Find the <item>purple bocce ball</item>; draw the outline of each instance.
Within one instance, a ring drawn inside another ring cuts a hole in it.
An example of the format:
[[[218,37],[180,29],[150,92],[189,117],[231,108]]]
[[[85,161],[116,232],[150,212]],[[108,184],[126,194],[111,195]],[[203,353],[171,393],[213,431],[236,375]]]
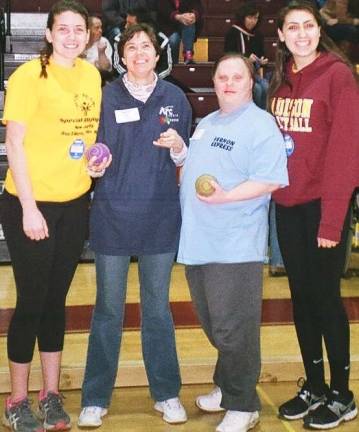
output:
[[[87,149],[85,154],[87,159],[88,160],[89,160],[94,157],[96,157],[95,164],[98,165],[103,162],[104,157],[108,159],[110,155],[110,151],[108,147],[105,144],[101,143],[96,143]]]

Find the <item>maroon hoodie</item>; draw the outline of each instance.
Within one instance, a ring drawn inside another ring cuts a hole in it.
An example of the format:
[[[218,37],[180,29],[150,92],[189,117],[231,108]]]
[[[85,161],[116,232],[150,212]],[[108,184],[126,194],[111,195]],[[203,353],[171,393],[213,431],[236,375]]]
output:
[[[272,193],[275,202],[284,206],[292,206],[305,203],[317,199],[321,199],[321,219],[318,236],[319,237],[339,242],[345,216],[353,190],[359,183],[359,93],[358,86],[349,68],[337,57],[330,53],[321,53],[317,59],[297,73],[293,72],[293,59],[288,64],[287,75],[292,87],[285,84],[280,87],[271,103],[271,109],[284,136],[287,145],[289,186]]]

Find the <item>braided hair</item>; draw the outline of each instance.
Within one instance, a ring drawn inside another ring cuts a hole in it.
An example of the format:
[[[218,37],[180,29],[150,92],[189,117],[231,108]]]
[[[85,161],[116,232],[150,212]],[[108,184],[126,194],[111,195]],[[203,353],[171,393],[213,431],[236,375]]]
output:
[[[75,0],[60,0],[53,5],[49,13],[47,21],[47,29],[52,30],[56,16],[68,11],[81,15],[85,21],[87,31],[89,27],[89,15],[87,10],[84,5]],[[40,77],[47,78],[48,74],[46,69],[49,64],[49,59],[53,52],[53,47],[51,43],[45,38],[45,46],[41,49],[40,54],[40,58],[41,70]]]

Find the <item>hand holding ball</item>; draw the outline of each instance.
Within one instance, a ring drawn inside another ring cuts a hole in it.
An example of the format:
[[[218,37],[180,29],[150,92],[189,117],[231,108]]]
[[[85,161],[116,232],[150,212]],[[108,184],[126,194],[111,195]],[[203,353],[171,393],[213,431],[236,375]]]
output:
[[[211,196],[215,191],[215,189],[213,185],[209,182],[214,181],[218,183],[217,179],[213,176],[208,174],[204,174],[200,176],[196,179],[195,185],[196,191],[199,195],[207,197]]]
[[[85,155],[88,161],[90,161],[93,157],[97,157],[96,158],[94,162],[93,161],[94,165],[100,165],[106,157],[108,161],[110,156],[110,151],[108,147],[105,144],[101,143],[95,143],[90,147],[86,150]]]

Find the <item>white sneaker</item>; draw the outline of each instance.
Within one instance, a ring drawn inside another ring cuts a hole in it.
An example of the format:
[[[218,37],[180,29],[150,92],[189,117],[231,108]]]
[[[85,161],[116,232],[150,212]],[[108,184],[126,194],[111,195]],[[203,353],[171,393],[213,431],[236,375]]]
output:
[[[176,424],[183,423],[187,421],[187,414],[178,397],[172,398],[161,402],[156,402],[153,408],[159,412],[163,413],[163,420],[171,424]]]
[[[216,427],[216,432],[246,432],[251,429],[255,427],[255,426],[259,421],[259,415],[258,411],[250,412],[236,411],[228,410],[221,423]]]
[[[108,411],[104,408],[96,406],[87,406],[89,407],[84,407],[81,412],[77,423],[79,427],[100,427],[102,424],[102,417],[106,415]]]
[[[197,407],[204,411],[209,412],[220,412],[225,410],[220,405],[222,398],[222,394],[221,390],[217,385],[210,393],[206,395],[202,395],[197,397],[195,402],[197,406]]]

